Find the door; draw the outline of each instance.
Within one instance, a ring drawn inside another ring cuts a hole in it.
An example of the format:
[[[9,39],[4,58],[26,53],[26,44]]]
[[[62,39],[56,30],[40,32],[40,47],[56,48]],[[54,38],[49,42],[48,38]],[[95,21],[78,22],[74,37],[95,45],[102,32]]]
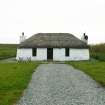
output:
[[[53,60],[53,48],[47,48],[47,59],[49,60]]]

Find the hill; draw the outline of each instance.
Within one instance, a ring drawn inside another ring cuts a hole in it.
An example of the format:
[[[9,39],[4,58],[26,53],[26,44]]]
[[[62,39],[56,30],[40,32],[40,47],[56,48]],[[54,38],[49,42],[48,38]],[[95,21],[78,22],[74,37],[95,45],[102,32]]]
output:
[[[11,57],[15,57],[16,55],[17,44],[0,44],[0,59],[10,58]]]
[[[90,45],[90,51],[91,57],[101,61],[105,61],[105,43],[101,43],[103,44]]]

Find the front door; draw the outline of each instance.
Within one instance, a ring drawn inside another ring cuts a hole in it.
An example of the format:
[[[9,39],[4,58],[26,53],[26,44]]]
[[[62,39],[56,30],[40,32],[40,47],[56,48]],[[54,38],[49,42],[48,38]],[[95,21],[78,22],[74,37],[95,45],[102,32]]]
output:
[[[47,59],[49,60],[53,60],[53,48],[47,48]]]

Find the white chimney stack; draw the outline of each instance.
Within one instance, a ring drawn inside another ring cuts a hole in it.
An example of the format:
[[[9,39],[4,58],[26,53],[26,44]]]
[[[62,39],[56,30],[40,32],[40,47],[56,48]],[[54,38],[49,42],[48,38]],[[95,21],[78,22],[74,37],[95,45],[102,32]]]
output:
[[[22,32],[22,35],[20,37],[20,44],[22,41],[23,43],[26,38],[26,35],[25,37],[24,32]]]
[[[81,40],[87,44],[88,44],[88,36],[84,33],[81,39]]]

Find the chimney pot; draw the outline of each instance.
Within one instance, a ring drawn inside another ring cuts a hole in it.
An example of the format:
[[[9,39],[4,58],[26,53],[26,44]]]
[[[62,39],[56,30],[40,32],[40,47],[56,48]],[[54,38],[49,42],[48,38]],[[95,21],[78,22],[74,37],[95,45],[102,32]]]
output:
[[[24,32],[22,32],[22,36],[24,36]]]
[[[84,35],[85,36],[86,36],[85,32]]]

